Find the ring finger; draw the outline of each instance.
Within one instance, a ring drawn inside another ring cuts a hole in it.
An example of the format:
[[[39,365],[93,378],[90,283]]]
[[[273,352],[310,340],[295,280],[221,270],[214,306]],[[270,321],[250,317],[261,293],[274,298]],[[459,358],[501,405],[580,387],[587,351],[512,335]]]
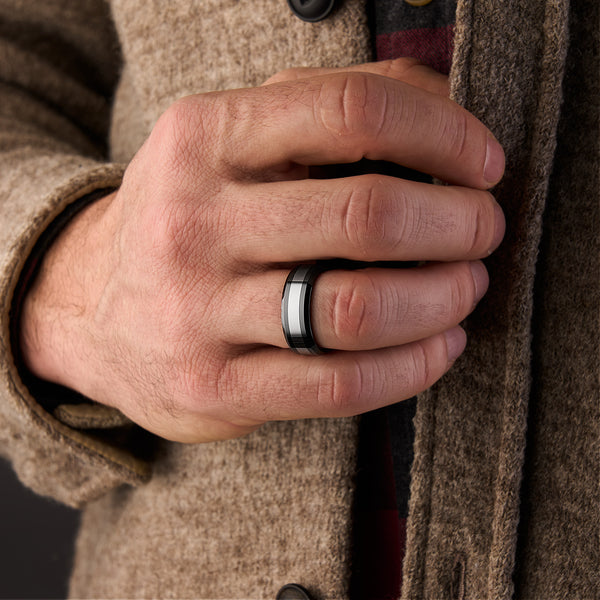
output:
[[[367,350],[401,345],[440,333],[460,323],[472,310],[487,289],[488,283],[487,271],[480,261],[473,262],[439,263],[411,269],[394,269],[372,268],[350,271],[333,270],[322,273],[316,280],[312,300],[311,318],[314,337],[319,347],[342,350]],[[232,311],[225,334],[225,340],[235,345],[258,344],[287,347],[281,325],[281,292],[288,273],[284,271],[271,271],[238,279],[230,298],[244,299],[243,308]]]

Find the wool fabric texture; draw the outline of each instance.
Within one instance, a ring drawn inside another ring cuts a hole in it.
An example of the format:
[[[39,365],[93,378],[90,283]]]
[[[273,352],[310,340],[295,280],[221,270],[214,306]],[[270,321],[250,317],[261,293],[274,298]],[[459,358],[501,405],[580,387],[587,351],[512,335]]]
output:
[[[295,580],[318,598],[348,598],[352,566],[352,524],[359,418],[270,423],[243,439],[191,446],[154,439],[152,455],[139,453],[137,429],[112,411],[90,404],[77,409],[56,389],[56,411],[31,394],[15,363],[16,351],[10,337],[13,296],[29,254],[44,230],[67,206],[97,189],[118,187],[125,168],[162,112],[175,100],[188,94],[259,84],[278,71],[291,66],[343,66],[369,61],[371,48],[364,0],[345,0],[328,20],[315,24],[300,22],[281,3],[270,0],[175,0],[161,3],[136,0],[50,0],[44,3],[0,2],[0,453],[11,461],[22,482],[33,490],[84,510],[70,592],[76,598],[273,598],[281,586]],[[598,211],[598,5],[590,0],[458,1],[451,80],[452,97],[488,125],[505,148],[508,169],[495,194],[507,217],[507,237],[499,250],[487,260],[491,289],[467,323],[469,347],[452,370],[418,401],[402,597],[442,599],[595,598],[598,590],[598,388],[599,292]]]

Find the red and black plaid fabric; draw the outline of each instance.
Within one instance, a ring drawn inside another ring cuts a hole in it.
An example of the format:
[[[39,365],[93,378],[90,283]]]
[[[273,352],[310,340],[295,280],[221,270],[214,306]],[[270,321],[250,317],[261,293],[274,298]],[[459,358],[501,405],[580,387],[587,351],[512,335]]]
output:
[[[354,550],[351,587],[351,598],[358,600],[394,600],[399,597],[402,580],[401,567],[405,552],[406,524],[414,436],[412,422],[417,400],[413,398],[387,408],[368,413],[362,417],[360,424],[355,504],[354,509]]]
[[[448,74],[450,69],[453,46],[454,25],[450,25],[433,29],[418,29],[379,34],[376,38],[376,52],[380,60],[391,59],[403,56],[410,56],[419,59],[441,73]]]
[[[375,0],[373,7],[374,12],[373,20],[377,61],[407,56],[417,58],[443,74],[448,74],[450,69],[453,46],[456,0],[432,0],[429,4],[419,7],[413,6],[402,0]]]

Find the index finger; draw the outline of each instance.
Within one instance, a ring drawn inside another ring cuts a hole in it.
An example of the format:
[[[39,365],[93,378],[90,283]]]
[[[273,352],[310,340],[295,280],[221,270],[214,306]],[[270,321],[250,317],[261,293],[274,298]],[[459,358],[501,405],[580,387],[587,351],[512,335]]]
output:
[[[189,97],[183,101],[190,109],[188,117],[206,134],[207,125],[211,127],[211,159],[233,168],[234,174],[260,173],[270,169],[284,170],[296,164],[313,165],[352,163],[363,158],[394,162],[458,185],[486,189],[498,182],[504,170],[504,155],[501,147],[487,128],[470,113],[450,100],[396,80],[367,73],[346,72],[337,74],[274,84],[259,88]]]
[[[334,68],[318,67],[297,67],[284,70],[269,78],[263,85],[286,81],[293,81],[299,79],[334,74],[344,72],[365,72],[392,78],[409,84],[427,91],[448,97],[450,91],[448,77],[440,73],[417,59],[408,57]]]

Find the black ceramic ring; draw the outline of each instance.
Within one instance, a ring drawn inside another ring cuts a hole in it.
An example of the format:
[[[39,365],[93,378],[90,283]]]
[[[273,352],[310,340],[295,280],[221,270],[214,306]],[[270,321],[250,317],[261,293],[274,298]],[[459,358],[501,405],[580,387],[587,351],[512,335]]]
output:
[[[312,265],[301,265],[291,270],[286,280],[283,290],[281,306],[281,317],[283,332],[288,346],[297,353],[305,355],[317,355],[325,352],[315,343],[311,325],[311,302],[313,287],[316,279],[323,271],[323,267]]]

